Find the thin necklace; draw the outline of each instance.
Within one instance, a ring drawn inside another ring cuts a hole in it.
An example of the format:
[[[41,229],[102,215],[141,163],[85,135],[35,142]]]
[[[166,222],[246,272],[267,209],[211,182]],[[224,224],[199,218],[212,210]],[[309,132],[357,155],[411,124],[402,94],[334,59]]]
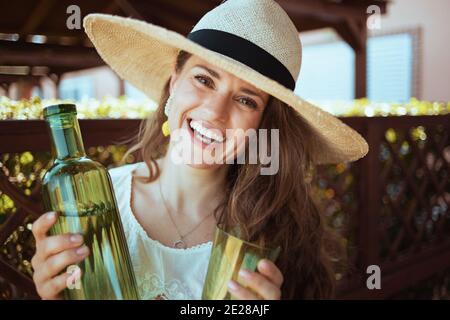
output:
[[[166,211],[170,218],[178,234],[179,238],[178,240],[174,241],[173,246],[175,248],[179,248],[186,249],[187,245],[185,241],[185,238],[198,228],[204,221],[212,215],[212,213],[209,214],[203,219],[191,230],[183,235],[182,235],[175,222],[169,210],[162,192],[161,179],[158,179],[158,182],[160,194],[162,201]]]

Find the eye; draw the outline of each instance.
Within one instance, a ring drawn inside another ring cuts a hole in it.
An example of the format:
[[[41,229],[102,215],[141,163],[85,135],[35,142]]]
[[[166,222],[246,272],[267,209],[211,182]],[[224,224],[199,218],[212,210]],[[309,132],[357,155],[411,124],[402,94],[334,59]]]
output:
[[[202,75],[196,75],[195,78],[197,81],[204,85],[208,87],[213,87],[213,83],[212,79],[206,76]]]
[[[239,103],[243,104],[244,105],[253,109],[256,109],[257,107],[257,103],[252,99],[244,97],[245,98],[240,98],[238,99]]]

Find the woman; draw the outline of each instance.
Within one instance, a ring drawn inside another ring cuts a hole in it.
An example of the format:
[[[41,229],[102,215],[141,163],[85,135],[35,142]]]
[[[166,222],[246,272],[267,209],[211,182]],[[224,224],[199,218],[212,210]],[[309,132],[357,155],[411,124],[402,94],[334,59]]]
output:
[[[139,21],[105,15],[90,15],[84,19],[86,31],[102,57],[115,71],[159,103],[158,109],[141,127],[137,143],[128,153],[138,152],[144,161],[110,170],[142,299],[200,299],[215,227],[219,222],[226,228],[239,227],[245,239],[263,245],[279,245],[282,249],[276,264],[266,259],[260,261],[256,272],[242,271],[241,275],[249,289],[230,281],[229,290],[238,299],[276,299],[329,298],[333,295],[334,278],[324,222],[312,199],[309,173],[314,164],[357,160],[367,154],[367,144],[357,133],[329,114],[297,97],[293,92],[300,68],[301,47],[296,28],[281,7],[273,0],[228,0],[206,14],[197,24],[187,38],[159,27]],[[32,226],[38,249],[32,261],[37,289],[42,298],[55,299],[66,286],[67,274],[62,273],[68,266],[84,259],[89,253],[80,236],[70,235],[47,237],[46,233],[58,217],[50,213],[38,219]],[[257,129],[277,130],[278,140],[266,139],[264,145],[279,157],[275,173],[262,175],[263,161],[249,162],[250,139],[239,140],[236,148],[227,145],[239,130],[247,131]],[[244,154],[244,163],[223,161],[206,162],[206,155],[221,160],[235,160]],[[202,156],[199,162],[194,159],[192,151],[197,151]]]

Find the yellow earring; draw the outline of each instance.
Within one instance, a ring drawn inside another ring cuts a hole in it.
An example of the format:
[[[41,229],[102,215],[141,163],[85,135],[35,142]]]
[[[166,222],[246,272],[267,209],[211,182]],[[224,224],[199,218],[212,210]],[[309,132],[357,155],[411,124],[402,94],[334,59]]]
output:
[[[162,128],[162,132],[165,137],[169,136],[170,134],[170,132],[168,120],[167,120],[163,123]]]
[[[171,95],[169,95],[164,108],[164,112],[167,117],[169,116],[169,113],[172,101],[173,96]],[[165,137],[166,137],[170,135],[169,124],[167,119],[163,124],[162,127],[162,132]]]

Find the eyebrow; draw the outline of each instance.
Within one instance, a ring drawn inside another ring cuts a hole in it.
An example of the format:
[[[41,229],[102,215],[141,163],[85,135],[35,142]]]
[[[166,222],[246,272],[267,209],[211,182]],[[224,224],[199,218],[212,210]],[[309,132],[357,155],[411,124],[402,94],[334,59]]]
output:
[[[263,101],[264,101],[263,97],[259,94],[249,89],[245,88],[240,88],[241,91],[250,95],[252,95],[260,98],[262,102]]]
[[[215,71],[205,66],[205,65],[198,64],[193,67],[199,67],[204,69],[214,77],[220,80],[221,78],[219,74]],[[247,88],[241,87],[240,90],[245,93],[248,94],[258,97],[263,101],[264,101],[263,97],[259,94]]]
[[[209,72],[212,76],[220,80],[221,78],[219,74],[215,71],[203,65],[199,64],[198,64],[193,67],[199,67],[204,69]]]

